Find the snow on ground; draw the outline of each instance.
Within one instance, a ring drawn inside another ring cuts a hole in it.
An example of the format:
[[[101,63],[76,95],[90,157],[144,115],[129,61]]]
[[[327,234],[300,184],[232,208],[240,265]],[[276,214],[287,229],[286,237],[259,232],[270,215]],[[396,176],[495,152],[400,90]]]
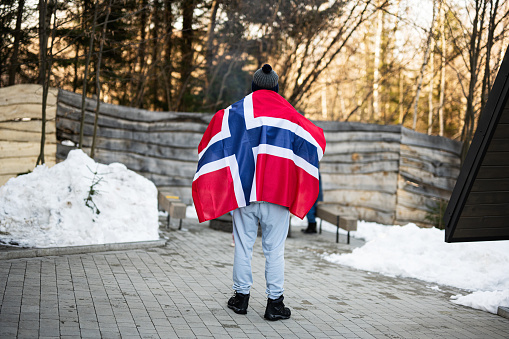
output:
[[[24,247],[52,247],[155,240],[159,239],[158,228],[157,188],[151,181],[127,169],[124,164],[116,163],[106,165],[97,163],[80,150],[72,150],[66,160],[49,168],[45,165],[37,166],[32,173],[13,178],[0,188],[0,243],[15,244]],[[87,206],[86,202],[91,187],[98,192],[91,195]]]
[[[67,160],[52,167],[38,166],[32,173],[13,178],[0,188],[0,243],[14,243],[24,247],[54,247],[151,240],[159,240],[158,227],[157,190],[153,183],[118,163],[107,165],[97,163],[80,150],[70,151]],[[509,241],[503,241],[447,244],[444,240],[444,231],[436,229],[423,229],[411,224],[404,226],[386,226],[374,223],[359,221],[357,232],[351,232],[352,236],[367,241],[364,245],[347,254],[323,254],[326,260],[336,263],[391,276],[416,278],[430,283],[429,288],[440,292],[439,286],[433,284],[453,286],[471,292],[470,294],[453,296],[450,300],[459,304],[495,313],[499,306],[509,306]],[[306,226],[308,222],[292,217],[292,226]],[[197,219],[194,207],[188,206],[186,217]],[[323,231],[336,232],[336,227],[324,221]],[[86,202],[91,187],[97,190],[87,207]]]
[[[396,277],[409,277],[440,285],[446,285],[466,290],[473,293],[451,297],[452,302],[497,314],[498,306],[509,306],[509,241],[474,242],[466,243],[446,243],[444,231],[434,228],[420,228],[413,224],[409,224],[405,226],[387,226],[369,222],[359,221],[358,226],[358,231],[351,232],[351,236],[367,241],[364,245],[347,254],[323,254],[324,259],[334,263],[345,265],[359,269]],[[328,231],[336,232],[336,227],[324,221],[323,228]],[[429,286],[435,290],[440,290],[438,286]]]

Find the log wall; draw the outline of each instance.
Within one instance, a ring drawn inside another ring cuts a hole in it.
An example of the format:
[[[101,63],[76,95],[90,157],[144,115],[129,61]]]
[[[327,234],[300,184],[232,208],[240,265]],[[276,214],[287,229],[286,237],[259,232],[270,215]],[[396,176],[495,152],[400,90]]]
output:
[[[397,198],[397,180],[399,172],[401,128],[397,126],[386,126],[355,123],[329,122],[316,122],[324,131],[327,143],[325,154],[320,164],[320,170],[323,182],[324,201],[336,205],[340,211],[356,216],[362,220],[375,221],[386,224],[394,224]]]
[[[460,172],[461,164],[460,158],[461,144],[452,140],[436,136],[431,136],[413,131],[406,128],[401,128],[401,139],[400,160],[397,187],[397,203],[395,217],[395,221],[400,224],[404,224],[420,220],[425,221],[430,212],[437,212],[438,206],[441,200],[444,210],[449,200]]]
[[[389,126],[369,124],[319,121],[317,125],[324,129],[327,145],[326,152],[319,166],[322,176],[325,202],[333,204],[340,209],[363,220],[389,224],[403,224],[414,222],[422,226],[429,226],[426,216],[431,212],[438,199],[448,200],[453,189],[460,167],[460,143],[444,138],[422,134],[400,126]],[[197,166],[197,146],[213,114],[194,113],[156,112],[102,103],[98,123],[95,160],[102,163],[120,162],[154,182],[161,192],[180,196],[185,203],[191,204],[191,185]],[[56,113],[56,137],[59,142],[57,146],[56,161],[64,160],[68,152],[77,146],[65,146],[61,142],[65,140],[78,144],[81,112],[81,95],[59,89]],[[0,154],[5,159],[10,154],[27,152],[37,158],[37,138],[24,129],[23,136],[0,145]],[[86,99],[86,108],[83,148],[89,155],[93,130],[95,100]],[[2,141],[17,130],[17,118],[1,119]],[[28,112],[37,112],[37,100],[30,100]],[[31,121],[33,130],[37,130],[36,120]],[[35,159],[31,164],[23,169],[33,169]],[[7,146],[12,152],[5,152]],[[51,95],[56,98],[55,90]]]
[[[421,226],[431,226],[427,217],[434,212],[440,199],[448,202],[460,169],[460,143],[449,139],[415,132],[404,127],[356,123],[334,122],[316,122],[324,130],[327,143],[326,153],[319,166],[322,176],[325,202],[334,204],[346,214],[352,214],[362,220],[371,221],[387,224],[403,224],[414,222]]]
[[[134,108],[101,103],[96,140],[96,146],[94,160],[101,163],[109,164],[113,162],[119,162],[125,164],[129,169],[133,170],[151,180],[161,192],[181,197],[185,203],[191,204],[191,184],[196,170],[198,157],[197,148],[203,134],[212,116],[212,114],[164,112],[155,112]],[[81,114],[81,95],[66,91],[60,89],[58,97],[57,122],[57,134],[60,141],[66,140],[78,145]],[[83,150],[89,155],[92,141],[96,102],[91,99],[86,99],[85,121],[83,145]],[[77,147],[59,145],[57,155],[58,161],[64,160],[70,150]]]
[[[26,173],[34,169],[40,152],[42,125],[42,87],[38,85],[17,85],[8,87],[0,88],[0,186],[6,183],[8,179],[22,173]],[[55,123],[58,89],[50,89],[48,95],[46,113],[45,160],[47,166],[55,165],[57,144]]]

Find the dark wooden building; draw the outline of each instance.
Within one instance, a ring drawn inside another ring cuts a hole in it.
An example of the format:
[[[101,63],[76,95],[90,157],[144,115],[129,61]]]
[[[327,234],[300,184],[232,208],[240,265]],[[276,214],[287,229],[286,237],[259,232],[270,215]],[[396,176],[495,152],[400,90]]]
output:
[[[509,52],[506,53],[485,107],[481,115],[478,126],[464,162],[444,216],[446,242],[488,241],[493,240],[509,240],[509,94]]]

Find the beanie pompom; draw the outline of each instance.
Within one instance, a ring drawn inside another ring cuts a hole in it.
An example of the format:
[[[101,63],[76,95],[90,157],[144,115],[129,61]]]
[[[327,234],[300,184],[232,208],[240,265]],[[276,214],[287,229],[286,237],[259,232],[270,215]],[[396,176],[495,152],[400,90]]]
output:
[[[253,76],[253,92],[257,89],[266,89],[273,90],[277,92],[276,88],[278,88],[278,76],[276,72],[272,68],[269,64],[264,64],[262,68],[258,69]]]

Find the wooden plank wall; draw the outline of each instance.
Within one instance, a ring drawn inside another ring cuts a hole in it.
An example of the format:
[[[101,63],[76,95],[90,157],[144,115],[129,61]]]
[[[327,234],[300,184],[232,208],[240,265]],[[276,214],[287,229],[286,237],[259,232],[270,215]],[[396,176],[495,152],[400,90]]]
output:
[[[452,193],[461,168],[460,154],[461,150],[461,143],[446,138],[424,134],[402,127],[401,132],[401,143],[396,210],[395,223],[402,224],[413,222],[425,227],[430,222],[425,219],[432,213],[438,212],[440,200],[444,209]]]
[[[340,211],[356,216],[362,220],[375,221],[386,224],[392,224],[395,219],[397,184],[400,148],[401,128],[397,126],[386,126],[370,124],[337,122],[316,122],[324,131],[327,143],[325,154],[320,164],[325,202],[334,204]]]
[[[15,85],[7,87],[0,88],[0,186],[4,184],[11,178],[34,169],[40,152],[42,124],[42,85]],[[58,90],[50,89],[48,93],[46,115],[45,160],[47,166],[54,166],[56,159],[56,129],[55,124]]]
[[[426,227],[425,217],[431,203],[438,197],[448,199],[459,171],[459,143],[443,138],[424,135],[399,126],[386,126],[369,124],[319,121],[315,123],[324,129],[327,146],[320,170],[322,176],[325,202],[333,204],[340,210],[364,220],[388,224],[402,224],[414,222]],[[200,113],[157,112],[106,104],[102,103],[100,111],[97,139],[96,160],[103,163],[120,162],[151,180],[164,192],[180,196],[187,205],[191,203],[191,185],[197,163],[197,146],[212,115]],[[70,92],[59,90],[57,121],[57,139],[78,143],[81,96]],[[90,149],[94,115],[95,101],[87,98],[83,146],[86,152]],[[63,160],[72,147],[58,144],[57,158]]]
[[[95,161],[107,164],[114,162],[121,162],[131,169],[151,180],[163,192],[181,197],[185,203],[191,204],[191,185],[196,169],[198,156],[197,147],[212,115],[208,114],[193,113],[156,112],[133,108],[101,103],[96,142],[96,148]],[[78,145],[81,114],[81,95],[66,91],[60,89],[58,99],[57,122],[58,140],[69,140]],[[83,148],[86,153],[90,154],[96,103],[94,99],[87,99],[86,104]],[[69,151],[75,147],[66,146],[59,144],[57,156],[59,161],[65,159]]]
[[[448,202],[460,169],[460,143],[449,139],[415,132],[400,126],[388,126],[356,123],[326,122],[316,122],[324,130],[327,142],[327,147],[320,169],[322,176],[325,202],[334,204],[346,214],[352,214],[362,220],[371,221],[387,224],[405,224],[411,221],[425,227],[430,225],[426,218],[433,210],[440,198]]]

